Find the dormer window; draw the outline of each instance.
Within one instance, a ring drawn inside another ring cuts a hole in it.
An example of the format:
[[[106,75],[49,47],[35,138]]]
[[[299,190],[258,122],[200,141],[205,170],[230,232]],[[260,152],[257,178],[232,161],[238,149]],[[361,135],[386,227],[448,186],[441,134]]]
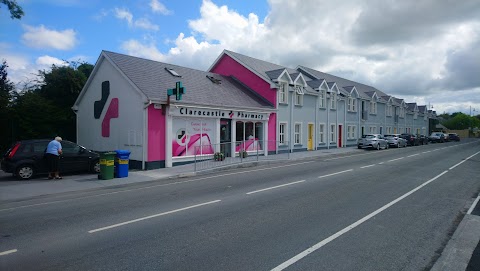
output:
[[[351,112],[357,112],[357,99],[353,97],[348,97],[348,111]]]
[[[330,102],[331,104],[330,109],[336,109],[336,94],[335,92],[331,92],[330,97]]]
[[[386,110],[386,116],[391,116],[389,117],[393,116],[393,109],[392,105],[387,105]]]
[[[325,108],[326,106],[326,90],[324,89],[320,89],[319,92],[319,108]]]
[[[370,114],[377,114],[377,104],[375,100],[371,100],[373,101],[370,101]]]
[[[287,84],[281,83],[280,84],[278,90],[279,103],[286,104],[288,104],[288,99]]]
[[[300,106],[304,105],[303,104],[303,100],[304,92],[303,87],[299,86],[295,86],[295,105]]]

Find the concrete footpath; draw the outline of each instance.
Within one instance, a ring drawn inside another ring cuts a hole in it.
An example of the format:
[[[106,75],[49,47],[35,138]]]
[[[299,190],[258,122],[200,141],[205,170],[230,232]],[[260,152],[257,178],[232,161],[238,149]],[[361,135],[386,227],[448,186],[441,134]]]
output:
[[[194,163],[170,168],[164,168],[155,170],[143,171],[129,171],[129,176],[125,178],[116,178],[109,180],[99,180],[96,174],[68,175],[61,180],[49,180],[45,177],[41,177],[26,181],[19,181],[13,178],[10,174],[0,173],[0,204],[4,202],[21,201],[55,194],[78,191],[88,190],[132,184],[137,183],[150,182],[176,178],[191,177],[203,173],[199,172],[195,173]],[[480,270],[478,264],[480,261],[480,246],[475,250],[479,243],[480,237],[480,204],[476,204],[477,201],[472,200],[467,208],[470,208],[468,213],[464,217],[438,259],[431,270],[438,271],[442,270],[456,271],[467,271]],[[366,150],[359,150],[355,147],[347,147],[304,152],[290,153],[290,160],[296,160],[312,158],[324,156],[326,157],[346,156],[364,153]],[[287,160],[270,160],[266,161],[251,162],[252,166],[285,162]],[[227,167],[231,168],[248,166],[244,163],[242,164],[234,164]],[[221,170],[225,170],[225,167],[220,169],[211,169],[209,172]],[[473,253],[475,258],[471,258]]]

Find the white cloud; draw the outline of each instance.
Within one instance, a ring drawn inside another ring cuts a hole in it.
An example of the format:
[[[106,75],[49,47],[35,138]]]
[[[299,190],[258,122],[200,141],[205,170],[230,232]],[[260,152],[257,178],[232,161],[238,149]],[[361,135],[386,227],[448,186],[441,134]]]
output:
[[[121,8],[115,8],[115,16],[120,19],[126,20],[130,26],[131,24],[132,26],[133,19],[133,15],[127,9]]]
[[[65,62],[65,61],[51,56],[45,55],[44,56],[38,57],[35,63],[40,66],[42,66],[51,67],[52,65],[61,66],[66,66],[69,64]]]
[[[134,24],[135,27],[144,29],[149,30],[157,31],[159,30],[159,26],[150,22],[148,19],[144,18],[139,18],[141,19],[136,20]]]
[[[129,26],[130,27],[139,28],[147,30],[159,31],[159,26],[151,22],[146,18],[141,18],[137,20],[134,21],[133,18],[134,17],[132,13],[126,9],[124,8],[115,8],[114,13],[115,11],[115,16],[119,19],[126,20]]]
[[[159,13],[165,15],[169,15],[173,13],[173,12],[167,9],[160,1],[156,0],[151,0],[150,3],[150,7],[151,7],[153,12],[155,13]]]
[[[25,44],[30,47],[37,48],[46,49],[69,50],[74,48],[77,42],[76,37],[76,32],[72,29],[68,29],[61,31],[59,31],[48,29],[45,26],[41,25],[37,27],[25,25],[24,28],[26,32],[23,34],[22,39]]]

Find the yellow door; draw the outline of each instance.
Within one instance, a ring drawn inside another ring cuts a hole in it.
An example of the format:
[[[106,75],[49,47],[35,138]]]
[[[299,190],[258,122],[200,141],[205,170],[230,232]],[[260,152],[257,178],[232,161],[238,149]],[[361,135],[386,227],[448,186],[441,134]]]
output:
[[[307,145],[308,150],[313,150],[313,137],[314,125],[312,124],[308,124],[308,147]]]

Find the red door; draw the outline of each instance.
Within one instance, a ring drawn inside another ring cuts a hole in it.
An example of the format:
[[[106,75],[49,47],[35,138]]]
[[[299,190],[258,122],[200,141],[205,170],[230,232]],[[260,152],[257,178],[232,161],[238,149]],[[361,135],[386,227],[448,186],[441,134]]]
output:
[[[338,141],[338,147],[342,147],[342,125],[339,125],[338,128],[338,138],[337,143]]]

